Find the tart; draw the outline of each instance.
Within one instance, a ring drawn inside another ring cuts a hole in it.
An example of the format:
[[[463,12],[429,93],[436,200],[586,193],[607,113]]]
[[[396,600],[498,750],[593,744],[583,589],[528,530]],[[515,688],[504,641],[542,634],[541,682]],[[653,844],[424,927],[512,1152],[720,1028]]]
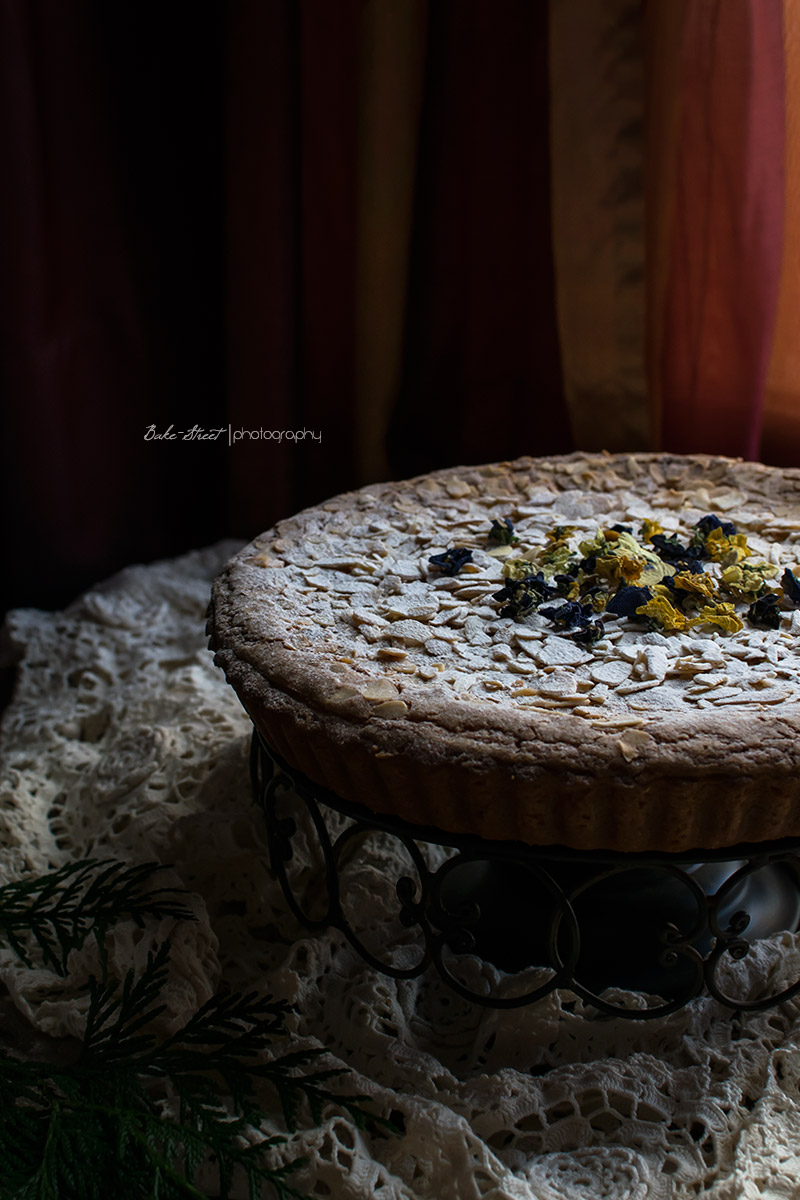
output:
[[[800,472],[710,456],[578,454],[445,470],[403,482],[369,486],[300,513],[265,532],[233,558],[214,584],[208,628],[215,657],[259,731],[288,763],[351,802],[439,830],[585,850],[682,852],[800,836],[800,526]]]

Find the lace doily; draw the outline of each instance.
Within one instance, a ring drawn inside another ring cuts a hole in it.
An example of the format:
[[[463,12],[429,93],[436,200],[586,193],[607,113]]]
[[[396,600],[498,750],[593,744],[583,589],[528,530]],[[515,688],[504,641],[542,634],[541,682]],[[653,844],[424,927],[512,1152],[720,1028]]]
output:
[[[403,1120],[398,1136],[361,1134],[340,1114],[291,1138],[285,1155],[307,1155],[310,1164],[294,1184],[321,1198],[403,1200],[662,1200],[706,1196],[711,1200],[796,1196],[800,1160],[800,1002],[756,1016],[735,1017],[703,998],[671,1017],[642,1023],[600,1018],[558,992],[528,1009],[491,1011],[460,1001],[432,975],[397,983],[369,969],[338,934],[308,935],[292,918],[268,866],[262,816],[252,803],[248,770],[249,722],[205,647],[204,616],[211,579],[235,547],[225,544],[170,562],[128,569],[59,614],[17,611],[7,619],[8,645],[20,662],[16,694],[3,719],[0,791],[0,877],[3,881],[87,857],[171,863],[165,880],[190,890],[198,921],[139,930],[128,924],[115,929],[111,960],[121,975],[157,942],[171,936],[173,950],[165,1029],[179,1025],[225,981],[234,988],[263,989],[297,1005],[291,1036],[297,1047],[325,1047],[331,1064],[348,1067],[347,1090],[371,1096],[374,1111]],[[0,977],[20,1013],[49,1038],[75,1037],[82,1028],[81,962],[65,981],[47,971],[27,969],[3,951]],[[391,841],[376,843],[356,882],[369,902],[358,906],[365,930],[391,883]],[[752,962],[770,962],[775,984],[800,974],[797,937],[785,933],[755,946]]]

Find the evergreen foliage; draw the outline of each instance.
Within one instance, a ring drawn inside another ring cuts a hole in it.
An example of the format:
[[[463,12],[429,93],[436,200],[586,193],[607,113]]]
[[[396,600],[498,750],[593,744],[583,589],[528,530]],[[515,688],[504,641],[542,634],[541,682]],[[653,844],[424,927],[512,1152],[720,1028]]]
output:
[[[316,1124],[330,1104],[344,1110],[358,1127],[393,1129],[391,1123],[366,1111],[363,1097],[338,1095],[327,1086],[344,1071],[312,1068],[321,1052],[304,1050],[272,1055],[276,1040],[285,1036],[290,1005],[256,993],[215,995],[172,1035],[160,1039],[150,1030],[165,1006],[161,999],[169,971],[169,944],[160,943],[139,972],[131,970],[121,982],[111,977],[101,941],[115,920],[193,916],[170,889],[146,890],[158,864],[131,868],[119,863],[88,861],[66,866],[41,878],[0,886],[0,937],[30,966],[37,952],[50,968],[65,974],[69,955],[93,934],[100,945],[100,978],[89,979],[85,1034],[77,1061],[63,1065],[0,1054],[0,1200],[171,1200],[183,1197],[208,1200],[194,1181],[199,1167],[212,1163],[218,1178],[213,1197],[225,1200],[237,1175],[247,1182],[250,1200],[307,1200],[289,1181],[304,1160],[279,1161],[272,1152],[288,1143],[286,1135],[265,1136],[257,1132],[265,1120],[261,1097],[265,1085],[275,1089],[287,1131],[296,1131],[304,1104]]]

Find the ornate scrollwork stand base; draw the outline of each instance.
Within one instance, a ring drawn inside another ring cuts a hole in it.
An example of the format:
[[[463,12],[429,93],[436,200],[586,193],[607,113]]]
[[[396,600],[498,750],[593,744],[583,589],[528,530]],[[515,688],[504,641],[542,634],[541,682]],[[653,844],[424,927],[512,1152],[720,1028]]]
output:
[[[294,916],[310,931],[338,928],[368,964],[397,979],[414,979],[432,965],[453,991],[478,1005],[509,1009],[535,1003],[557,988],[566,989],[605,1014],[640,1020],[668,1015],[705,991],[733,1011],[755,1011],[774,1007],[800,993],[800,980],[771,992],[767,977],[747,984],[747,995],[736,995],[737,964],[747,959],[756,940],[800,924],[800,839],[681,854],[589,852],[487,840],[409,824],[348,803],[289,768],[255,731],[250,755],[253,792],[265,815],[271,864]],[[395,928],[403,934],[399,957],[379,934],[379,953],[367,946],[353,918],[353,904],[364,905],[363,893],[348,895],[347,876],[368,838],[384,838],[400,843],[408,867],[395,881]],[[478,991],[458,965],[471,956],[492,964],[517,982],[514,989]],[[300,895],[290,868],[300,839],[320,869],[301,872]],[[656,996],[654,1004],[631,1006],[607,988]],[[406,946],[404,938],[413,932],[418,940]]]

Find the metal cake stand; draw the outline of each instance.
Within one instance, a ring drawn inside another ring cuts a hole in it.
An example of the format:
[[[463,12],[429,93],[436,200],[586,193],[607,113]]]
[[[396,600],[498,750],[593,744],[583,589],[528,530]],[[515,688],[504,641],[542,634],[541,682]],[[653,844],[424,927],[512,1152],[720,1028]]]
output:
[[[800,993],[800,980],[774,990],[769,983],[775,964],[763,966],[752,953],[753,943],[781,930],[795,930],[800,922],[800,839],[674,854],[591,852],[484,839],[415,825],[349,803],[288,766],[254,730],[251,753],[253,795],[265,814],[270,861],[292,913],[310,931],[337,928],[369,965],[396,979],[415,979],[432,966],[456,994],[483,1007],[514,1008],[537,1002],[556,989],[566,989],[604,1014],[639,1020],[666,1016],[705,992],[733,1011],[757,1011],[777,1006]],[[395,851],[378,858],[395,872],[399,848],[406,863],[394,880],[395,910],[382,914],[358,874],[370,838],[376,847],[391,840]],[[477,958],[501,971],[502,995],[490,982],[499,972],[478,972],[483,990],[476,990],[475,973],[463,967]],[[354,927],[375,929],[372,944]]]

